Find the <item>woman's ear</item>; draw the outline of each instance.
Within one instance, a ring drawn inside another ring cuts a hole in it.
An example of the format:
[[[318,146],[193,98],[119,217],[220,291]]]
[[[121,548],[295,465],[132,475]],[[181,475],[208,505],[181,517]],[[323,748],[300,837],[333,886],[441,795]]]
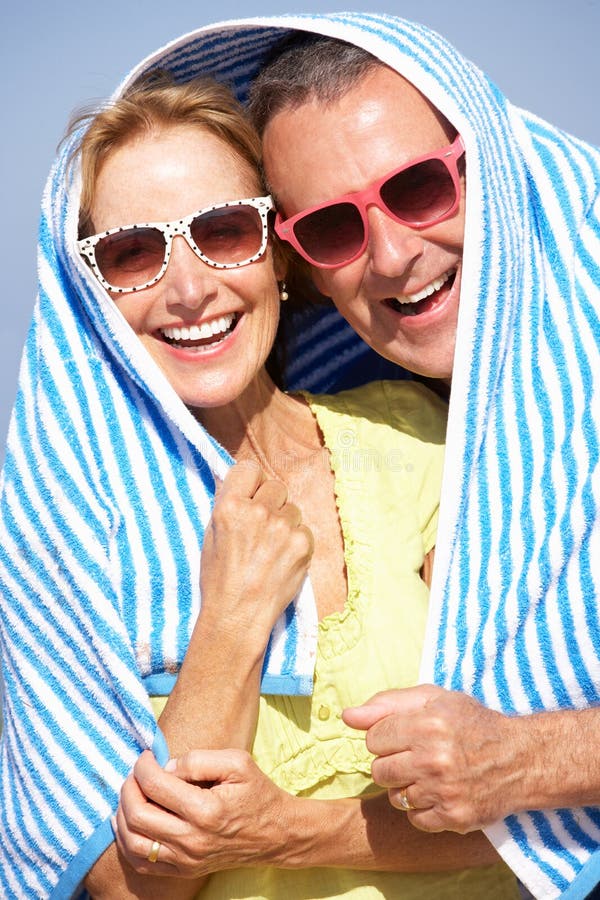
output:
[[[274,273],[277,281],[280,282],[285,280],[288,274],[290,259],[289,253],[278,238],[272,232],[271,241],[273,264]]]

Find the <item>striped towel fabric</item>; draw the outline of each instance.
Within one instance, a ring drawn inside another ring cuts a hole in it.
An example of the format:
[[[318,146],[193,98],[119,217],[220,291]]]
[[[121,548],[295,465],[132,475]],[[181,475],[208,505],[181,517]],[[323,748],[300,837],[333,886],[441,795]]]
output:
[[[468,184],[461,303],[436,566],[422,678],[468,692],[496,709],[512,713],[598,704],[600,686],[599,547],[598,510],[600,479],[598,432],[600,363],[600,152],[511,105],[481,72],[432,31],[413,23],[382,15],[343,13],[234,21],[198,29],[152,54],[130,73],[116,93],[149,67],[170,68],[181,80],[206,73],[232,84],[242,100],[266,50],[290,28],[334,35],[363,46],[412,81],[461,132],[466,146]],[[152,746],[161,761],[168,754],[149,707],[148,693],[168,692],[198,611],[199,546],[210,511],[215,477],[222,477],[231,461],[186,411],[74,252],[79,190],[77,168],[66,171],[67,146],[51,174],[44,199],[39,251],[40,293],[25,350],[3,474],[0,514],[1,647],[6,685],[0,778],[0,886],[6,898],[77,896],[79,881],[111,839],[109,818],[116,806],[120,785],[141,749]],[[537,898],[583,897],[600,876],[600,809],[585,809],[515,815],[489,829],[490,839]],[[370,355],[335,313],[329,311],[305,327],[291,365],[294,384],[317,390],[334,390],[352,368],[368,379]],[[309,690],[314,640],[314,605],[308,585],[276,635],[267,674],[273,690]]]

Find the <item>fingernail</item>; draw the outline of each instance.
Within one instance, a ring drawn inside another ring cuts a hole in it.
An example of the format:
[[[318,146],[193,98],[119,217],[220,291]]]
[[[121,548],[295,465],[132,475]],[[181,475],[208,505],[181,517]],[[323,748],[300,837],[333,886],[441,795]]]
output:
[[[164,768],[165,772],[173,772],[176,770],[177,766],[177,760],[175,759],[169,759]]]

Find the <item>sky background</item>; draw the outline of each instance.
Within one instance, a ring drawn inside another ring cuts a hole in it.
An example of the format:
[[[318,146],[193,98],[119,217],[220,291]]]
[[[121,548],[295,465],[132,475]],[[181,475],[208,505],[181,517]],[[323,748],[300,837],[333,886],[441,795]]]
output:
[[[206,23],[245,16],[352,10],[385,12],[415,19],[439,31],[489,75],[513,102],[600,147],[600,117],[598,95],[600,84],[600,0],[357,0],[350,2],[275,0],[221,0],[216,4],[186,0],[3,0],[0,11],[0,96],[3,114],[0,141],[1,184],[0,251],[0,460],[16,390],[19,362],[37,291],[36,236],[42,190],[59,141],[73,110],[109,95],[136,62],[163,44]]]

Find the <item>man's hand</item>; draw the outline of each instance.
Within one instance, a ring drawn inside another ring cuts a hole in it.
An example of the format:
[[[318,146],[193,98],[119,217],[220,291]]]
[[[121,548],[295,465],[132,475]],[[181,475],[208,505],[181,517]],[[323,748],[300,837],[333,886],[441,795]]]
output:
[[[344,711],[343,719],[350,727],[367,730],[366,740],[368,749],[377,757],[372,764],[373,781],[388,789],[390,803],[400,809],[406,809],[412,825],[429,832],[450,830],[463,834],[486,826],[512,812],[520,810],[520,782],[524,777],[520,721],[488,709],[469,696],[430,685],[377,694],[362,706]]]

